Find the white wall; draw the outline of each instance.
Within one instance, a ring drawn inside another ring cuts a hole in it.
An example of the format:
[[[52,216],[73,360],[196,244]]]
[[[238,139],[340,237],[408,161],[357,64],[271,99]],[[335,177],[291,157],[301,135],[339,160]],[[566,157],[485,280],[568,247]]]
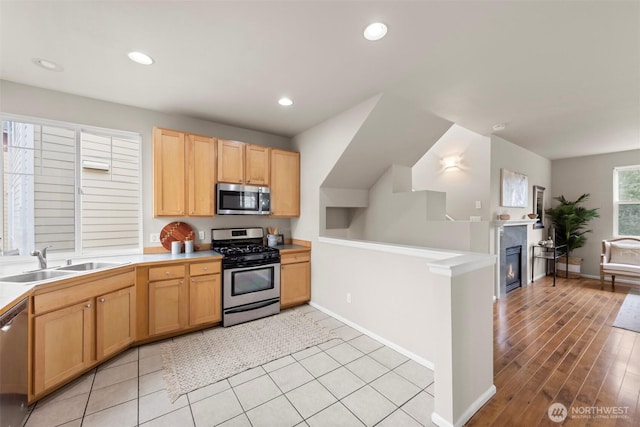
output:
[[[0,112],[119,130],[134,132],[142,135],[142,175],[143,243],[144,247],[160,245],[149,243],[149,234],[159,232],[168,223],[177,219],[168,217],[153,218],[152,136],[152,128],[156,126],[228,139],[233,139],[255,144],[287,149],[291,149],[291,142],[288,138],[227,125],[123,105],[93,99],[19,84],[0,80]],[[205,231],[205,242],[210,242],[210,228],[240,226],[279,227],[284,233],[286,237],[290,237],[290,220],[239,216],[217,216],[213,218],[182,218],[193,227],[195,231]]]
[[[454,124],[440,139],[412,168],[413,186],[414,190],[423,190],[440,191],[446,193],[446,213],[457,220],[469,220],[470,216],[480,216],[483,221],[490,220],[490,165],[490,138],[481,135]],[[441,159],[452,155],[462,155],[461,168],[443,170]],[[480,201],[481,208],[476,208],[476,201]]]
[[[360,208],[355,211],[350,225],[349,236],[355,239],[458,250],[483,252],[488,254],[488,222],[445,221],[445,194],[441,192],[427,191],[411,191],[411,168],[403,166],[394,165],[384,174],[369,191],[369,204],[367,208]]]
[[[312,303],[406,350],[424,361],[440,363],[441,369],[436,371],[442,392],[436,396],[435,410],[450,422],[468,413],[472,402],[478,401],[476,396],[465,395],[454,377],[454,372],[476,372],[475,378],[482,378],[469,394],[479,394],[481,388],[487,389],[491,384],[492,371],[491,282],[494,258],[484,256],[481,268],[462,269],[474,278],[474,289],[483,295],[471,308],[452,300],[459,276],[453,274],[446,260],[443,274],[432,272],[428,258],[412,255],[414,248],[403,249],[401,253],[394,251],[393,245],[363,243],[358,248],[344,243],[338,244],[326,238],[320,239],[319,234],[325,232],[326,206],[334,199],[342,199],[353,193],[356,200],[348,206],[358,206],[367,201],[364,193],[329,192],[321,194],[321,185],[375,104],[375,99],[365,102],[293,138],[294,148],[301,152],[301,217],[292,221],[293,237],[312,241]],[[466,340],[471,329],[475,337],[482,342],[480,355],[457,346],[458,340]],[[351,167],[366,168],[365,164],[358,162]],[[343,223],[345,219],[331,217],[332,221]],[[459,327],[470,322],[472,329]],[[445,257],[455,256],[451,262],[457,258],[455,254],[445,253]],[[434,294],[437,289],[444,293],[439,297]],[[351,303],[347,302],[346,294],[351,293]],[[435,324],[440,327],[439,333],[434,330]],[[468,371],[464,367],[476,367]]]
[[[546,207],[550,206],[552,188],[551,175],[551,161],[543,157],[529,151],[493,134],[491,140],[491,170],[490,183],[491,205],[491,217],[494,221],[498,213],[509,213],[512,219],[523,219],[529,213],[533,212],[533,186],[537,185],[545,188],[544,198]],[[526,208],[508,208],[500,206],[500,176],[501,167],[528,176],[528,204]],[[527,254],[532,254],[531,246],[546,238],[550,230],[548,220],[544,229],[534,229],[531,225],[527,227],[529,248],[527,248]],[[544,260],[536,260],[535,271],[544,274]],[[531,257],[527,255],[527,271],[531,273]],[[495,235],[492,235],[490,243],[494,254]],[[531,282],[530,273],[525,282]],[[537,277],[542,275],[537,273]]]
[[[629,151],[556,160],[552,161],[552,197],[563,195],[570,200],[574,200],[584,193],[589,193],[590,197],[584,206],[588,208],[598,208],[600,216],[589,223],[589,228],[594,231],[588,234],[585,246],[574,251],[573,255],[583,258],[582,269],[582,274],[599,277],[599,261],[601,250],[601,240],[613,238],[613,168],[619,166],[640,165],[640,149]],[[553,206],[558,203],[553,201]]]

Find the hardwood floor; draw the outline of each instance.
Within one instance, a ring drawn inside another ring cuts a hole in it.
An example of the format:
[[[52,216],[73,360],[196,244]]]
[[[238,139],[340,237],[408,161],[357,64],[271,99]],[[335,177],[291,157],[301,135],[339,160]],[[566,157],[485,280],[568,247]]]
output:
[[[611,326],[629,289],[617,284],[615,292],[611,292],[610,286],[601,291],[599,281],[590,279],[558,279],[555,288],[548,277],[510,293],[494,305],[494,384],[497,389],[496,395],[475,414],[467,425],[474,426],[555,426],[547,414],[550,404],[560,402],[568,409],[568,416],[561,424],[571,426],[640,426],[640,334]],[[604,411],[618,411],[619,417],[605,415]]]

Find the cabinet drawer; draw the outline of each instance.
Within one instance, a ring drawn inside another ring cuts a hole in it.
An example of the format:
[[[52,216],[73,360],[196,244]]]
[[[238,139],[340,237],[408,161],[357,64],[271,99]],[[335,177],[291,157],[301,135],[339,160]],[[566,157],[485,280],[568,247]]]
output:
[[[281,264],[287,264],[305,262],[310,262],[310,252],[299,252],[301,253],[296,253],[281,255]]]
[[[153,267],[149,269],[149,281],[154,281],[171,279],[180,278],[184,278],[185,274],[185,265],[170,265],[172,266]]]
[[[190,276],[196,276],[209,274],[220,273],[221,269],[221,261],[213,261],[211,262],[195,263],[190,265]]]
[[[130,286],[135,285],[135,273],[132,271],[125,273],[117,274],[112,276],[93,280],[89,279],[85,282],[79,283],[76,285],[62,289],[34,296],[34,314],[36,315],[63,307],[107,293]]]

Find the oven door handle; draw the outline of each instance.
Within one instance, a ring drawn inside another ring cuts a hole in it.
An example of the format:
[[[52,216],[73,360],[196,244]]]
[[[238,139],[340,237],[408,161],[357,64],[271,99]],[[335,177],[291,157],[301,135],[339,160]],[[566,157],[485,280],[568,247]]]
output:
[[[255,303],[248,304],[235,308],[225,310],[225,314],[229,314],[238,313],[249,311],[265,307],[277,303],[281,300],[278,298],[274,298],[268,300]]]

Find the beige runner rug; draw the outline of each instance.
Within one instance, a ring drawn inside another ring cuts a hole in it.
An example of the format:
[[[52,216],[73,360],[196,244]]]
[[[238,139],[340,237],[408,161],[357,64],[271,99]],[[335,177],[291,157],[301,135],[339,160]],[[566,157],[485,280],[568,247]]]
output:
[[[226,328],[218,327],[207,330],[202,333],[177,338],[164,344],[161,349],[164,381],[172,403],[181,395],[224,379],[244,371],[315,345],[325,342],[336,337],[333,332],[319,325],[314,321],[295,309],[273,316]]]

